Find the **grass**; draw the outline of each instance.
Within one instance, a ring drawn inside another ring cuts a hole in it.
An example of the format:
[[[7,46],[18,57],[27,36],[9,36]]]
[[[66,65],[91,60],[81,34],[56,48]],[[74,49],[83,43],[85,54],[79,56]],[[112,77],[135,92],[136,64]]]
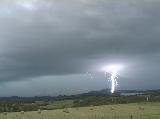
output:
[[[53,101],[49,102],[50,103],[46,106],[41,106],[41,108],[44,108],[50,110],[57,109],[61,109],[67,107],[72,107],[73,105],[73,100],[64,100],[62,101],[55,101],[51,102]]]
[[[45,107],[48,109],[61,109],[65,107],[72,107],[73,105],[73,100],[62,100],[64,101],[59,101],[49,102],[49,104]]]
[[[160,119],[160,103],[133,103],[131,104],[124,104],[110,105],[98,106],[90,107],[72,108],[68,108],[69,112],[70,113],[65,113],[63,110],[63,109],[43,111],[40,113],[37,112],[39,111],[28,112],[24,112],[24,114],[20,113],[21,112],[15,113],[6,113],[8,114],[1,113],[0,115],[0,119],[131,119],[131,115],[133,116],[132,119]],[[142,108],[144,109],[141,109]]]

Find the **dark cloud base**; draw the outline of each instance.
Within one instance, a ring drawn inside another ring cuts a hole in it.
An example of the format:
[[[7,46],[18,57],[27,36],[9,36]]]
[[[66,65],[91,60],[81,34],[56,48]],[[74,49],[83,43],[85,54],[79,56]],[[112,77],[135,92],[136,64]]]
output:
[[[59,76],[80,74],[84,74],[89,71],[98,73],[99,67],[109,63],[124,63],[127,67],[127,78],[131,78],[138,82],[140,80],[144,80],[146,84],[149,84],[152,79],[156,84],[160,84],[159,75],[160,46],[159,48],[160,40],[160,27],[159,20],[160,22],[159,6],[160,2],[156,0],[151,1],[147,0],[124,1],[126,0],[115,1],[93,0],[64,1],[48,0],[49,1],[39,0],[41,1],[25,0],[22,1],[18,0],[13,1],[7,0],[1,0],[0,3],[0,75],[0,81],[4,82],[20,80],[37,79],[46,76]],[[148,88],[153,88],[151,84]]]

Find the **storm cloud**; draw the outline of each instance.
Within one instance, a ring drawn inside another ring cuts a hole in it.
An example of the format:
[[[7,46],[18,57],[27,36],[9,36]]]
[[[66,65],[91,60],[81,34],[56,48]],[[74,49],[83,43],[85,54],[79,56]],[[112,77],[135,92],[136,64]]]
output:
[[[160,68],[159,60],[160,62],[160,22],[159,24],[160,18],[159,9],[160,1],[158,0],[82,0],[13,0],[1,0],[0,3],[0,82],[13,82],[19,80],[24,81],[32,79],[41,80],[38,78],[49,76],[60,76],[83,75],[87,72],[99,72],[99,68],[110,63],[122,63],[127,66],[126,70],[122,77],[129,79],[122,84],[123,87],[128,86],[131,82],[135,82],[135,88],[149,88],[147,89],[157,88],[160,84],[159,74]],[[144,85],[136,85],[141,82]],[[68,80],[66,77],[65,81]]]

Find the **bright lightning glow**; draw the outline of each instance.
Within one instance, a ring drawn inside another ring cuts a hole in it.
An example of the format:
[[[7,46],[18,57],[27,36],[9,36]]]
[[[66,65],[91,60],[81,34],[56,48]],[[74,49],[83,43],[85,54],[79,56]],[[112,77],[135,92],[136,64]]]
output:
[[[109,65],[107,66],[102,68],[103,71],[105,71],[105,75],[108,73],[112,74],[111,75],[110,79],[111,83],[111,93],[114,93],[115,90],[118,85],[117,78],[118,80],[118,72],[123,69],[123,65]]]
[[[118,76],[117,73],[116,74],[115,72],[111,74],[111,93],[114,93],[115,89],[118,84],[117,80]]]

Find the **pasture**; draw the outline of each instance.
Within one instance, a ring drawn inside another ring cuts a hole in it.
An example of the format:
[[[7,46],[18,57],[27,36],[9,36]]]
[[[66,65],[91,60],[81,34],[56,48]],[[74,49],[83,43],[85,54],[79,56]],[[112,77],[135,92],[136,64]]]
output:
[[[2,113],[0,115],[0,119],[160,119],[160,103],[154,103],[150,102],[148,103],[141,103],[123,104],[110,105],[98,106],[83,107],[75,108],[71,108],[52,110],[46,110],[40,111],[42,110],[37,111],[25,112],[20,112]]]

